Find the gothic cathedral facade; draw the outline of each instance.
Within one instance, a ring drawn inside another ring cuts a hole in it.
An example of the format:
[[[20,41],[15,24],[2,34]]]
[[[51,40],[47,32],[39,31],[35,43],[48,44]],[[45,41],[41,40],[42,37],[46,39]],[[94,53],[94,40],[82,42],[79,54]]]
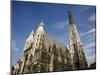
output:
[[[36,30],[31,32],[29,36],[26,40],[25,45],[23,49],[23,54],[20,58],[15,66],[14,66],[17,73],[17,74],[30,73],[47,72],[53,72],[62,71],[77,70],[86,69],[88,68],[88,64],[86,59],[84,51],[84,47],[83,47],[79,37],[77,28],[73,19],[71,12],[69,10],[68,14],[69,24],[68,28],[69,26],[69,48],[68,48],[51,37],[45,32],[45,27],[43,21],[41,22]]]

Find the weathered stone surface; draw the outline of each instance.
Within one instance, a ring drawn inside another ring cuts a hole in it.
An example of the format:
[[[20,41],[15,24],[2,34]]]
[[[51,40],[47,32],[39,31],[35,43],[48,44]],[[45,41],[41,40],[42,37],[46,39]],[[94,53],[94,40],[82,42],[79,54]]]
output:
[[[73,70],[82,69],[87,69],[88,67],[87,61],[84,53],[84,50],[80,41],[80,38],[78,34],[78,31],[75,24],[73,20],[73,18],[70,11],[68,12],[69,22],[69,41],[70,41],[69,45],[69,49],[71,54],[72,63],[73,69],[72,67]]]
[[[65,71],[79,69],[83,69],[88,67],[87,64],[87,62],[85,56],[83,47],[81,45],[77,30],[73,20],[72,21],[72,16],[70,12],[69,15],[69,35],[70,41],[69,48],[68,48],[54,39],[49,36],[45,31],[44,27],[44,23],[42,22],[40,23],[38,27],[35,31],[35,32],[32,31],[27,39],[25,43],[25,46],[23,50],[23,55],[18,61],[15,67],[17,73],[21,74],[24,73],[29,73],[46,72],[61,71]]]

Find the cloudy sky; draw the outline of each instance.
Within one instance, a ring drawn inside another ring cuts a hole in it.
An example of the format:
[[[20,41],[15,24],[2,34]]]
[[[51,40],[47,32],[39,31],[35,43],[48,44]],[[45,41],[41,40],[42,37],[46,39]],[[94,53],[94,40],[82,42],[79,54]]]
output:
[[[51,36],[60,42],[67,46],[68,46],[69,42],[68,41],[69,37],[68,36],[68,15],[67,13],[69,9],[71,11],[76,25],[79,33],[80,38],[84,48],[85,48],[85,51],[84,51],[88,62],[89,64],[94,62],[95,60],[95,36],[96,28],[95,30],[96,19],[95,17],[96,13],[95,6],[81,5],[77,5],[59,4],[42,3],[30,2],[12,1],[12,63],[13,65],[17,63],[16,62],[20,57],[23,53],[23,49],[25,41],[25,40],[29,35],[31,31],[36,29],[37,28],[39,23],[43,20],[45,25],[45,31]]]

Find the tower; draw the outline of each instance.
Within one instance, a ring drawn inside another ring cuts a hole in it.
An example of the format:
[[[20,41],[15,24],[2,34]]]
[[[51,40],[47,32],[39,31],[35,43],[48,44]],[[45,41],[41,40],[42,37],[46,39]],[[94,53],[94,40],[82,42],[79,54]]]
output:
[[[31,72],[35,72],[33,71],[37,72],[39,71],[40,73],[40,62],[37,60],[41,58],[41,51],[39,51],[42,41],[44,34],[44,24],[42,20],[39,25],[35,31],[34,33],[32,29],[32,31],[27,39],[26,38],[24,49],[23,47],[24,52],[23,56],[23,60],[20,66],[19,66],[20,68],[19,67],[19,72],[17,73],[24,73]],[[33,66],[37,68],[38,68],[38,70],[34,70],[36,69],[33,70],[33,67]],[[19,65],[19,63],[17,64]],[[22,61],[22,58],[21,59]],[[36,66],[37,64],[37,67]]]
[[[73,70],[84,69],[88,68],[87,62],[86,59],[84,52],[84,49],[80,41],[80,38],[78,34],[78,31],[75,24],[72,16],[70,11],[68,11],[69,27],[69,49],[71,54],[72,66]]]
[[[43,36],[45,32],[44,31],[44,25],[43,21],[41,21],[38,27],[35,32],[34,37],[34,46],[33,44],[34,50],[38,49],[39,46],[41,42],[40,38],[41,39],[43,39]]]

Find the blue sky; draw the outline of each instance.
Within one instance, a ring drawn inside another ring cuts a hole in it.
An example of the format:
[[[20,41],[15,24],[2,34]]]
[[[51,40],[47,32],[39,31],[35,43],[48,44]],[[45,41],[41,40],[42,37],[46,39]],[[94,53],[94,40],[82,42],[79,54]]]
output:
[[[96,20],[95,15],[95,6],[90,6],[84,5],[86,6],[81,5],[77,5],[59,4],[42,3],[34,2],[26,2],[16,1],[12,1],[12,64],[14,65],[23,53],[23,49],[26,38],[28,37],[31,31],[36,29],[37,28],[39,23],[43,20],[45,25],[45,31],[51,36],[62,43],[67,46],[68,44],[68,15],[67,13],[69,9],[71,11],[76,25],[81,39],[81,41],[85,50],[86,57],[88,61],[88,63],[91,63],[95,61],[95,28],[95,24]]]

